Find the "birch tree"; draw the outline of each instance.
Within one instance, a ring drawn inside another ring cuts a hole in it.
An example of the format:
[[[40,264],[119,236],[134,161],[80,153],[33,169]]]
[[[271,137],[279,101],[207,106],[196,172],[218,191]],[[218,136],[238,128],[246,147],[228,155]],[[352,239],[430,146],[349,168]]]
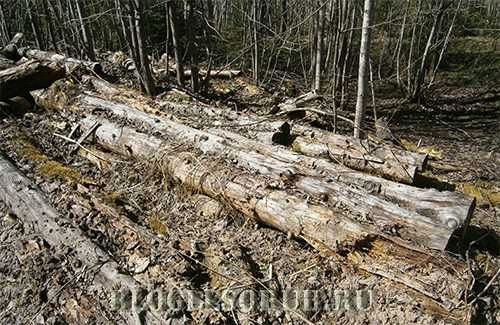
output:
[[[354,130],[354,135],[356,138],[360,138],[364,136],[364,127],[365,111],[368,94],[369,63],[370,57],[371,27],[372,10],[374,7],[375,0],[364,0],[362,31],[361,39],[359,60],[358,79],[357,97]]]

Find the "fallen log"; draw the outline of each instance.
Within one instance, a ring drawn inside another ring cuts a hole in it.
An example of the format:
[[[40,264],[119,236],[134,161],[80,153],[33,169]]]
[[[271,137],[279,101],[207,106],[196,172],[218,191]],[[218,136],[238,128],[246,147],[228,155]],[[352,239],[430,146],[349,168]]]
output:
[[[201,76],[206,77],[208,73],[210,78],[224,78],[229,79],[241,75],[241,70],[238,70],[222,68],[218,69],[209,67],[209,69],[200,68],[198,72]],[[174,58],[168,58],[166,54],[163,54],[159,61],[159,65],[166,68],[153,68],[155,74],[167,74],[175,75],[176,73],[177,66]],[[184,71],[184,77],[191,77],[192,72],[189,68]],[[166,65],[168,61],[168,67]]]
[[[170,246],[169,241],[161,239],[151,220],[147,220],[151,229],[140,225],[129,217],[130,213],[121,214],[118,207],[113,207],[116,201],[105,198],[98,198],[84,185],[79,183],[77,191],[65,194],[65,203],[60,204],[65,208],[69,207],[72,216],[71,220],[82,229],[88,229],[92,237],[96,232],[105,236],[106,240],[98,242],[105,245],[105,250],[120,259],[120,273],[128,272],[142,286],[136,288],[147,288],[151,290],[160,290],[165,293],[177,293],[179,288],[190,290],[190,296],[181,296],[188,305],[192,300],[203,301],[203,292],[191,282],[175,276],[177,268],[171,266],[182,260],[175,252],[167,254],[161,247]],[[186,317],[195,316],[196,311],[189,310],[186,305],[173,307],[164,301],[163,305],[147,304],[150,300],[142,300],[138,299],[137,312],[141,313],[148,307],[152,307],[156,317],[163,316],[157,319],[161,324]],[[30,145],[28,154],[25,146],[14,140],[9,147],[21,158],[28,161],[36,177],[40,177],[48,182],[53,182],[53,178],[41,169],[43,163],[37,157],[43,156],[51,162],[58,163],[50,159],[36,145]],[[219,212],[223,205],[217,201],[202,195],[196,195],[193,210],[199,213],[213,213]],[[122,308],[129,308],[134,301],[123,300],[119,301],[113,300],[113,306],[118,312]],[[120,290],[122,299],[136,287],[115,287],[113,292]],[[26,133],[13,130],[16,139],[28,137]],[[66,168],[68,172],[79,173],[70,166],[62,165],[55,169]],[[156,263],[166,254],[169,258],[170,263]],[[74,183],[69,179],[59,179],[69,187],[73,187]],[[216,309],[207,312],[212,314],[220,314]],[[162,236],[168,236],[170,241],[173,236],[165,232]],[[214,214],[207,214],[206,217],[218,217]],[[97,298],[104,298],[100,294]],[[162,314],[156,316],[157,311]],[[109,204],[104,203],[109,200]]]
[[[228,79],[236,77],[242,74],[240,70],[210,70],[210,78],[219,78]],[[199,75],[206,77],[209,71],[204,69],[200,69],[199,71]],[[153,69],[156,74],[166,73],[167,69]],[[184,76],[187,77],[191,77],[192,73],[190,69],[188,69],[184,71]],[[173,70],[172,68],[168,69],[169,75],[170,74],[175,75],[176,71],[174,66]]]
[[[129,276],[121,273],[119,265],[104,251],[85,237],[81,231],[64,223],[64,218],[53,208],[48,204],[46,199],[31,181],[24,176],[17,168],[4,157],[0,155],[0,198],[20,220],[35,227],[47,242],[51,246],[56,250],[61,251],[70,248],[84,265],[83,269],[93,273],[93,283],[88,290],[93,291],[104,299],[111,299],[112,293],[121,288],[133,289],[139,287],[139,283]],[[129,323],[135,323],[139,317],[133,310],[120,310],[119,315]],[[158,323],[158,316],[146,311],[144,316],[150,323]],[[114,308],[110,304],[110,309]]]
[[[376,175],[383,176],[399,181],[410,184],[414,182],[418,172],[424,170],[427,162],[427,155],[407,151],[365,139],[361,140],[346,136],[333,134],[323,131],[295,125],[294,129],[301,135],[295,136],[291,145],[292,150],[296,151],[308,156],[328,158],[338,163],[357,170],[366,171]]]
[[[393,182],[377,177],[357,172],[339,165],[331,164],[322,159],[310,158],[295,154],[278,146],[273,146],[271,150],[267,150],[265,154],[286,162],[297,163],[306,166],[310,170],[314,170],[347,184],[357,186],[406,208],[417,211],[425,215],[436,215],[442,224],[459,225],[467,225],[475,206],[474,200],[466,197],[460,193],[427,189],[422,189]],[[250,132],[251,136],[256,136],[263,143],[271,143],[272,133],[261,132],[262,128],[266,130],[278,130],[284,122],[274,122],[267,119],[258,119],[239,114],[233,111],[227,111],[215,107],[199,104],[192,107],[186,105],[156,100],[162,106],[169,107],[173,106],[178,110],[188,111],[197,110],[209,116],[211,120],[216,120],[221,118],[225,121],[236,121],[240,123],[231,123],[230,127],[257,128],[259,132]],[[394,158],[393,163],[406,162],[410,165],[414,163],[417,170],[425,169],[427,155],[408,151],[402,151],[397,148],[383,145],[381,150],[377,143],[373,142],[356,147],[354,142],[355,151],[367,154],[368,150],[377,154],[378,159],[385,157]],[[112,96],[114,100],[119,99],[150,114],[172,118],[166,114],[149,106],[147,101],[137,100],[137,94],[99,79],[90,77],[90,80],[98,92]],[[342,142],[345,137],[337,135],[307,126],[295,125],[296,129],[305,136],[325,138],[325,142],[333,141]],[[217,122],[208,126],[209,132],[213,133],[226,131],[216,131],[214,127],[225,128],[230,125]],[[230,137],[239,142],[246,139],[245,146],[257,143],[232,133]],[[337,138],[332,140],[328,137]]]
[[[81,60],[73,58],[69,58],[63,55],[51,52],[47,52],[35,49],[26,48],[22,48],[18,50],[18,54],[29,59],[34,59],[44,61],[48,61],[60,64],[64,66],[68,74],[81,67],[95,75],[101,76],[105,74],[100,63],[96,62],[88,61]]]
[[[33,90],[47,88],[54,82],[64,77],[65,75],[64,69],[59,65],[55,63],[50,63],[48,64],[32,60],[17,66],[16,66],[0,71],[0,101],[18,96],[22,96],[28,92]]]
[[[316,248],[329,254],[333,254],[361,269],[405,285],[415,290],[445,309],[449,309],[458,303],[466,270],[463,264],[444,255],[437,257],[404,244],[397,237],[382,234],[373,226],[355,221],[340,209],[326,207],[292,195],[283,190],[273,188],[272,181],[240,170],[233,171],[218,164],[211,169],[209,161],[186,152],[179,152],[179,147],[152,136],[93,117],[87,117],[82,122],[82,127],[91,127],[98,120],[101,124],[95,133],[95,140],[102,146],[117,153],[138,158],[156,158],[161,163],[163,171],[179,183],[215,199],[222,200],[245,215],[298,238],[302,238]]]
[[[296,109],[309,102],[317,99],[321,99],[322,97],[318,94],[315,92],[309,92],[298,97],[289,99],[282,103],[278,105],[279,110],[280,108],[280,113],[281,113]]]
[[[334,134],[315,128],[294,124],[292,128],[292,134],[285,135],[290,141],[292,150],[310,156],[327,158],[338,164],[343,164],[352,169],[369,172],[379,176],[409,184],[414,183],[417,172],[425,169],[427,155],[403,150],[393,146],[369,140],[358,141],[353,138]],[[272,121],[276,118],[259,118],[244,116],[232,111],[225,111],[218,108],[202,105],[197,105],[198,115],[208,115],[215,118],[222,117],[226,120],[222,123],[212,123],[212,127],[229,128],[227,127],[242,128],[248,127],[258,131],[251,131],[252,135],[258,138],[263,143],[273,143],[272,139],[283,124],[283,120]],[[113,96],[119,96],[125,100],[121,95],[126,90],[96,78],[89,78],[98,93]],[[313,93],[309,93],[290,102],[286,102],[283,107],[303,104],[320,97]],[[132,105],[137,105],[136,96],[130,100]],[[224,124],[227,120],[236,121],[230,125]],[[168,107],[166,102],[164,106]]]
[[[325,199],[332,205],[341,205],[349,210],[356,216],[363,219],[370,219],[381,228],[396,224],[402,227],[400,235],[407,240],[423,243],[428,247],[444,250],[453,232],[468,224],[473,208],[473,201],[453,192],[439,192],[435,190],[418,189],[367,175],[321,160],[304,156],[279,148],[251,140],[231,132],[212,128],[207,133],[161,117],[154,117],[126,105],[104,100],[94,96],[83,94],[75,105],[77,109],[85,111],[104,111],[140,124],[170,140],[191,145],[205,153],[224,155],[243,168],[257,171],[280,182],[290,184],[315,197]]]
[[[389,179],[409,184],[414,184],[418,172],[424,170],[427,162],[427,155],[408,151],[389,145],[369,140],[358,140],[348,136],[335,134],[315,128],[297,124],[290,127],[290,132],[283,134],[279,131],[284,121],[260,123],[260,127],[266,131],[253,132],[254,136],[262,142],[271,143],[276,135],[284,136],[286,144],[294,151],[312,157],[326,158],[337,164],[341,164],[353,169],[366,172]],[[259,121],[253,118],[247,118],[239,122],[242,127]]]
[[[21,58],[17,52],[18,47],[17,46],[20,40],[24,37],[23,33],[16,33],[16,34],[8,44],[0,50],[0,54],[9,60],[16,61],[17,61]]]

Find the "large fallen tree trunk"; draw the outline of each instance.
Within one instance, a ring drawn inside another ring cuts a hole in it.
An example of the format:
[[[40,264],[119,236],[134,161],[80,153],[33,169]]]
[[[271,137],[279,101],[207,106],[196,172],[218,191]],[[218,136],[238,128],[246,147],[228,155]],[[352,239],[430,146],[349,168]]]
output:
[[[70,73],[74,70],[81,67],[85,69],[89,72],[93,73],[99,76],[105,75],[104,74],[101,64],[97,62],[87,61],[71,58],[66,57],[63,55],[51,52],[48,52],[35,49],[26,48],[22,48],[18,50],[19,55],[31,59],[54,62],[62,65],[66,67],[67,72]]]
[[[475,206],[474,200],[466,197],[460,193],[418,188],[401,184],[348,169],[338,164],[331,164],[326,160],[303,156],[277,146],[262,146],[262,143],[271,143],[271,135],[262,138],[262,132],[252,133],[250,135],[260,135],[259,139],[261,143],[253,141],[223,130],[220,122],[212,124],[218,124],[221,130],[209,127],[208,132],[221,135],[249,148],[254,148],[258,146],[260,150],[267,148],[265,154],[285,162],[296,163],[305,166],[307,171],[317,171],[349,186],[355,185],[400,206],[440,220],[442,225],[448,225],[453,228],[462,225],[467,225]],[[154,128],[162,132],[163,128],[161,121],[163,116],[170,119],[170,116],[148,105],[146,100],[138,100],[135,93],[95,78],[89,78],[97,90],[109,96],[113,96],[113,100],[121,100],[143,111],[158,117],[155,123],[146,122]],[[233,126],[246,125],[250,128],[261,128],[263,124],[266,130],[279,129],[283,122],[273,122],[265,120],[258,120],[230,111],[224,111],[220,109],[200,104],[186,107],[185,110],[203,112],[212,121],[223,116],[224,120],[239,121]],[[406,151],[408,157],[404,159],[404,154],[399,154],[400,150],[390,147],[386,150],[380,149],[378,145],[369,143],[371,148],[384,157],[394,157],[394,161],[414,161],[416,169],[421,169],[425,165],[426,155]],[[134,113],[130,113],[130,107],[101,102],[98,106],[102,104],[104,110],[112,110],[114,114],[130,116],[141,120],[144,116],[148,120],[147,115],[138,116]],[[310,127],[296,126],[301,132],[309,132],[309,137],[319,134],[324,137],[323,133],[333,137],[338,136]],[[181,104],[159,101],[161,107],[182,106]],[[360,147],[355,149],[366,155],[367,150],[363,141]],[[337,139],[344,139],[342,135]],[[93,100],[89,98],[89,104]]]
[[[56,63],[49,63],[49,64],[36,61],[27,61],[29,62],[0,71],[0,101],[18,96],[22,96],[33,90],[47,88],[54,82],[64,77],[65,73],[64,69]]]
[[[111,295],[119,289],[130,289],[139,288],[139,283],[129,276],[122,273],[118,264],[108,254],[86,237],[80,230],[67,225],[63,226],[64,220],[55,209],[48,204],[45,198],[31,181],[24,176],[13,164],[0,155],[0,198],[20,220],[27,224],[32,224],[49,244],[57,251],[62,252],[69,247],[84,265],[86,270],[94,274],[93,283],[89,289],[97,294],[111,303]],[[133,310],[121,310],[120,315],[129,323],[135,323],[140,316]],[[144,316],[150,323],[160,323],[157,316],[147,310]],[[115,308],[110,304],[110,309]]]
[[[233,112],[226,112],[232,120],[239,121],[232,126],[236,128],[254,126],[259,130],[252,134],[264,143],[272,143],[275,135],[284,136],[292,150],[313,157],[321,157],[330,159],[334,162],[357,170],[364,171],[398,181],[410,184],[414,183],[417,172],[425,169],[427,158],[425,154],[410,152],[389,145],[368,140],[359,141],[351,137],[335,134],[315,128],[297,124],[291,126],[288,134],[281,131],[284,121],[267,121],[268,118],[260,119],[254,117],[237,115]]]
[[[465,268],[463,264],[443,255],[437,258],[416,249],[410,248],[396,236],[381,233],[376,227],[356,221],[341,209],[325,207],[319,204],[313,204],[304,199],[273,187],[273,181],[244,171],[225,168],[219,163],[212,168],[209,160],[195,156],[188,152],[179,152],[179,144],[170,143],[149,135],[93,117],[87,117],[82,122],[82,126],[88,128],[100,123],[94,135],[98,143],[108,149],[121,154],[138,158],[149,158],[156,157],[161,164],[163,171],[181,184],[211,197],[224,201],[247,216],[294,236],[304,239],[318,249],[338,256],[362,269],[408,286],[430,298],[443,307],[449,308],[459,300]]]
[[[258,124],[259,131],[252,133],[257,138],[264,143],[272,143],[276,135],[284,136],[292,150],[308,156],[327,158],[338,164],[341,164],[356,170],[368,172],[379,176],[413,185],[418,171],[424,171],[427,160],[427,155],[408,151],[389,145],[369,140],[358,140],[351,137],[335,134],[315,128],[297,124],[292,125],[289,132],[283,134],[281,130],[284,121],[265,121],[246,116],[241,118],[232,117],[239,122],[233,126],[239,128]]]
[[[428,247],[444,250],[452,234],[455,230],[468,224],[473,208],[473,201],[457,193],[415,188],[359,173],[323,160],[304,156],[273,146],[250,140],[237,134],[222,130],[213,129],[208,132],[201,131],[161,117],[154,117],[126,105],[104,100],[94,96],[83,94],[75,105],[77,109],[85,111],[105,111],[141,124],[148,130],[152,130],[167,139],[193,146],[205,153],[223,155],[236,162],[238,166],[259,172],[280,182],[292,185],[318,199],[326,199],[332,205],[340,205],[348,209],[358,218],[371,220],[381,228],[385,228],[399,224],[401,236],[405,239],[424,244]]]
[[[368,140],[359,141],[353,138],[335,134],[311,127],[299,125],[293,125],[291,133],[283,135],[290,141],[292,150],[310,156],[328,158],[338,164],[342,164],[355,170],[366,171],[380,176],[410,184],[414,183],[417,172],[424,170],[428,155],[403,150],[389,145]],[[259,118],[242,115],[232,111],[225,111],[218,108],[201,105],[197,105],[198,115],[208,115],[214,118],[223,117],[223,122],[217,123],[212,121],[211,125],[226,124],[228,120],[235,121],[231,126],[236,128],[247,127],[258,130],[251,133],[262,142],[270,144],[277,131],[283,125],[284,121],[273,121],[269,118]],[[125,90],[96,78],[89,78],[97,92],[115,97],[119,96],[125,100],[122,96]],[[314,94],[298,98],[300,103],[309,101],[319,97]],[[131,103],[137,104],[137,97],[131,98]],[[161,106],[175,105],[172,102]],[[230,125],[222,125],[226,128]]]

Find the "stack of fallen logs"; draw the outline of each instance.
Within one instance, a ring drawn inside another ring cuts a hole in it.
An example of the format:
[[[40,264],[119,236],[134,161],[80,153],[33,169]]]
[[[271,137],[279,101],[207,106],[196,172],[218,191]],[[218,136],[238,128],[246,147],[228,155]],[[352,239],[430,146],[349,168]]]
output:
[[[214,121],[236,121],[233,128],[258,125],[258,131],[245,134],[230,131],[221,123],[212,123],[205,127],[180,121],[172,114],[158,110],[157,106],[180,105],[149,99],[96,78],[88,77],[94,91],[83,90],[79,96],[59,105],[81,117],[79,125],[81,133],[94,135],[84,138],[118,154],[138,159],[154,158],[160,161],[165,172],[179,184],[223,203],[251,218],[287,233],[289,237],[301,238],[325,254],[334,255],[357,268],[411,288],[421,297],[449,311],[461,305],[468,270],[463,262],[446,254],[446,248],[457,243],[468,226],[474,207],[474,200],[459,193],[412,187],[416,175],[425,168],[427,156],[369,140],[360,141],[302,125],[293,125],[288,131],[294,136],[289,147],[273,144],[272,138],[276,129],[283,130],[284,120],[242,116],[231,111],[206,105],[196,105],[197,113]],[[55,220],[62,218],[45,202],[43,197],[22,174],[2,158],[0,162],[0,196],[24,222],[37,223],[43,234],[53,238],[54,245],[74,245],[68,236],[83,238],[82,234],[62,234]],[[49,74],[51,82],[64,76],[64,71],[50,66],[62,58],[32,50],[23,53],[51,62],[32,61],[0,71],[1,100],[18,95],[9,84],[25,85],[24,92],[47,87]],[[32,93],[41,107],[56,95],[52,89]],[[38,71],[40,82],[34,86],[23,79],[24,74],[13,71]],[[102,270],[104,279],[116,281],[115,264],[107,264],[110,270]],[[28,70],[26,65],[37,65],[51,70]],[[104,254],[96,248],[81,252],[86,259],[92,250]],[[221,163],[215,168],[210,162],[215,159]],[[82,247],[93,246],[88,239]],[[120,280],[135,285],[129,278]],[[123,120],[128,120],[130,126],[123,126]]]
[[[17,33],[12,41],[0,50],[0,113],[8,114],[25,112],[33,107],[35,103],[29,91],[47,88],[57,80],[61,79],[70,74],[75,69],[81,67],[86,71],[98,75],[102,75],[102,66],[98,63],[69,58],[59,54],[27,48],[22,48],[18,47],[18,42],[23,38],[23,33]]]

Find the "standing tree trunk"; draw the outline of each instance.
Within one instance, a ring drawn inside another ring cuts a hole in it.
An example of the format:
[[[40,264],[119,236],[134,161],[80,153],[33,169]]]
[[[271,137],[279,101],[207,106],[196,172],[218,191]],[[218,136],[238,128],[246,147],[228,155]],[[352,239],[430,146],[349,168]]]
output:
[[[421,92],[423,81],[424,83],[426,68],[427,70],[427,64],[428,58],[433,41],[434,37],[437,33],[437,27],[440,20],[444,12],[445,6],[442,1],[438,9],[438,13],[434,16],[433,23],[431,30],[428,37],[424,52],[422,56],[421,63],[415,82],[414,90],[412,96],[413,100],[418,102],[420,99]]]
[[[370,56],[371,20],[373,4],[375,0],[364,0],[364,9],[361,41],[359,62],[357,98],[355,118],[354,133],[354,137],[359,138],[364,137],[363,127],[367,96],[368,74],[369,58]]]
[[[397,82],[400,88],[402,88],[401,76],[400,72],[401,60],[401,52],[403,45],[405,30],[408,12],[410,4],[410,0],[407,0],[400,32],[397,49],[396,68],[396,76]]]
[[[31,26],[34,36],[37,48],[39,49],[43,49],[42,46],[43,43],[39,29],[32,12],[31,4],[31,0],[26,0],[27,11]]]
[[[257,0],[253,0],[252,7],[252,12],[253,40],[254,44],[253,63],[253,78],[255,83],[258,83],[259,77],[259,55],[258,32],[258,26],[257,28],[258,14],[257,16],[258,9]]]
[[[55,31],[53,23],[52,18],[49,11],[47,0],[44,0],[41,2],[44,14],[46,18],[48,29],[49,36],[51,41],[54,52],[59,52],[57,44],[57,40],[55,35]]]
[[[193,30],[195,22],[194,19],[194,1],[190,0],[188,3],[188,19],[187,23],[188,43],[188,52],[190,55],[191,79],[191,85],[192,89],[195,93],[199,92],[199,75],[198,62],[197,47],[195,43],[194,32]]]
[[[280,27],[280,33],[283,34],[287,31],[288,21],[288,5],[287,0],[281,0],[281,8]]]
[[[141,82],[146,92],[150,96],[154,96],[156,92],[154,81],[151,73],[151,69],[148,55],[144,39],[143,20],[143,2],[140,0],[134,0],[135,33],[137,41],[137,51],[139,55],[140,66],[140,70]]]
[[[173,1],[167,1],[169,19],[169,23],[171,31],[172,42],[176,66],[176,74],[177,82],[179,86],[184,86],[184,70],[180,53],[179,45],[179,38],[177,32],[177,27],[175,17],[175,9]]]
[[[168,3],[165,3],[165,9],[166,13],[165,17],[166,31],[166,36],[165,49],[166,59],[165,66],[167,70],[169,68],[170,48],[170,35],[171,33],[169,15],[169,8]]]
[[[86,49],[86,53],[90,61],[94,61],[96,60],[94,47],[94,43],[88,27],[84,21],[83,3],[82,5],[80,2],[82,0],[76,0],[75,3],[82,34],[84,45]]]
[[[48,2],[50,9],[53,13],[56,20],[56,22],[62,22],[63,20],[62,15],[64,15],[64,13],[62,9],[62,5],[60,0],[58,0],[58,1],[57,5],[60,7],[56,8],[56,5],[49,1]],[[64,52],[67,56],[71,56],[68,46],[68,43],[66,39],[66,31],[63,25],[58,25],[57,29],[60,35],[63,46]]]
[[[1,36],[2,36],[0,40],[2,40],[5,45],[8,44],[11,38],[10,31],[5,17],[4,10],[2,3],[0,3],[0,32]]]
[[[323,36],[324,14],[324,5],[319,10],[317,26],[317,34],[316,49],[315,72],[313,92],[319,92],[321,85],[321,72],[322,68],[321,63],[322,65]]]
[[[436,74],[439,67],[443,58],[445,52],[448,46],[453,29],[454,28],[456,19],[461,7],[462,1],[463,0],[459,0],[457,6],[456,10],[454,14],[447,33],[437,61],[433,69],[432,75],[429,84],[432,85],[435,79]]]

